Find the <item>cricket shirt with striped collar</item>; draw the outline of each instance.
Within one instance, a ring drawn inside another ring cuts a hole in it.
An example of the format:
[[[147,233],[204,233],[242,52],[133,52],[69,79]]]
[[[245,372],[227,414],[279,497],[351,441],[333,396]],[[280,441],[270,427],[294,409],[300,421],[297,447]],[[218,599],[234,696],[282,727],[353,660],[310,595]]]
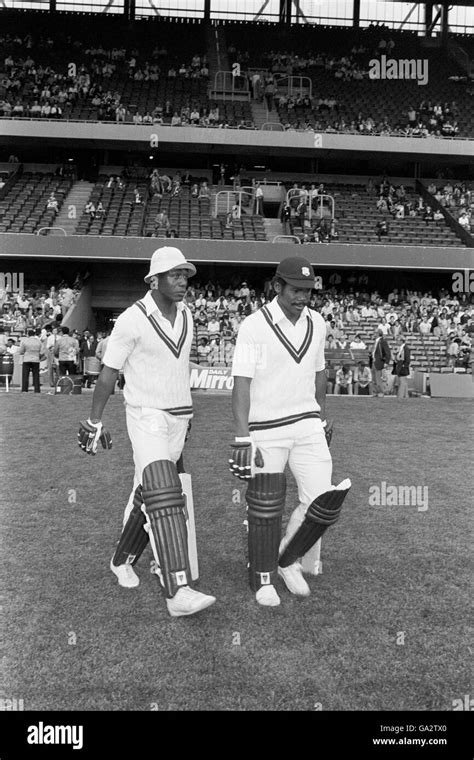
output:
[[[295,325],[284,315],[276,296],[271,302],[244,320],[238,333],[232,367],[232,376],[251,377],[250,396],[249,430],[261,439],[284,437],[287,426],[305,419],[320,417],[320,408],[315,396],[315,373],[325,369],[324,347],[326,330],[324,320],[320,314],[305,307]]]
[[[162,314],[149,291],[145,296],[123,312],[118,318],[109,339],[103,361],[106,366],[123,371],[125,380],[124,393],[125,404],[135,407],[144,407],[164,410],[176,416],[188,418],[192,417],[192,401],[190,387],[189,359],[193,334],[193,319],[189,308],[182,302],[178,302],[176,318],[173,326]]]

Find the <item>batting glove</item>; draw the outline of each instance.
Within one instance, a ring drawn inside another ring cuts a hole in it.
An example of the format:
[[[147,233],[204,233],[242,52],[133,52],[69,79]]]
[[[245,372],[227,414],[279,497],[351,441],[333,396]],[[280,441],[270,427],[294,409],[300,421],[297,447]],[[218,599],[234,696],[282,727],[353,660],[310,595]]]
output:
[[[326,442],[329,449],[331,441],[332,440],[333,430],[333,421],[331,420],[324,420],[322,423],[326,439]]]
[[[231,456],[229,459],[229,470],[234,476],[244,480],[250,480],[252,476],[251,470],[253,461],[257,467],[263,467],[264,464],[262,454],[249,437],[244,438],[236,438],[234,443],[231,446]]]
[[[78,444],[81,449],[88,454],[96,455],[99,440],[100,441],[104,449],[112,449],[112,440],[109,431],[104,428],[101,422],[94,423],[89,419],[86,421],[81,421],[78,434]]]

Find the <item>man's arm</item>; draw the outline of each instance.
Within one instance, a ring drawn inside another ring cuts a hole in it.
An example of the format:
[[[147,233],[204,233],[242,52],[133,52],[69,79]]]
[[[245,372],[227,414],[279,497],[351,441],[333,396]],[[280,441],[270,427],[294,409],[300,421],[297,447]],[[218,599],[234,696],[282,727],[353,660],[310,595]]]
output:
[[[253,379],[249,377],[237,376],[234,379],[234,384],[232,396],[232,407],[235,425],[235,433],[236,437],[249,437],[249,429],[248,425],[250,406],[250,386]]]
[[[316,379],[315,383],[316,391],[316,399],[320,407],[321,411],[321,419],[325,420],[326,416],[325,412],[326,404],[326,392],[327,378],[325,369],[320,371],[316,372]]]
[[[92,406],[90,416],[90,420],[95,423],[101,420],[104,409],[111,394],[114,389],[118,376],[119,370],[104,366],[95,385],[92,402]]]

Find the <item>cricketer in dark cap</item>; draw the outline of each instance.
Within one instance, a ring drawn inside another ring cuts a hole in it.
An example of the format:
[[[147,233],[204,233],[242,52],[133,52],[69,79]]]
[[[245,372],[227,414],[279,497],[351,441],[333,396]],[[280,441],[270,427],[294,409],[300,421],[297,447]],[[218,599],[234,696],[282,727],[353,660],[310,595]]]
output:
[[[280,577],[292,595],[309,596],[310,588],[304,577],[300,558],[304,556],[312,573],[320,573],[320,538],[328,526],[336,522],[350,484],[348,478],[336,487],[332,485],[332,458],[328,447],[331,437],[331,424],[325,417],[326,372],[324,351],[326,328],[322,316],[308,306],[315,280],[313,267],[306,258],[290,257],[280,262],[272,282],[276,297],[244,320],[238,332],[232,368],[234,380],[232,406],[235,423],[235,436],[229,460],[231,474],[248,482],[246,497],[248,509],[248,565],[249,583],[259,605],[272,607],[281,604],[276,586]],[[291,515],[283,536],[282,521],[285,502],[287,464],[296,481],[299,503]]]

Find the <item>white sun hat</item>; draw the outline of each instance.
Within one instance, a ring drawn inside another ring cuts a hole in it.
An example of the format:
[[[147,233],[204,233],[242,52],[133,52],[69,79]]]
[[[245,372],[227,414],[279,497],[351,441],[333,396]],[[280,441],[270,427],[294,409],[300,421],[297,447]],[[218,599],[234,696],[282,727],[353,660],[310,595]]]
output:
[[[187,269],[191,275],[196,275],[196,269],[193,264],[187,261],[183,254],[177,247],[165,246],[156,250],[153,254],[151,259],[149,272],[144,279],[146,283],[149,283],[152,276],[166,272],[176,268]]]

